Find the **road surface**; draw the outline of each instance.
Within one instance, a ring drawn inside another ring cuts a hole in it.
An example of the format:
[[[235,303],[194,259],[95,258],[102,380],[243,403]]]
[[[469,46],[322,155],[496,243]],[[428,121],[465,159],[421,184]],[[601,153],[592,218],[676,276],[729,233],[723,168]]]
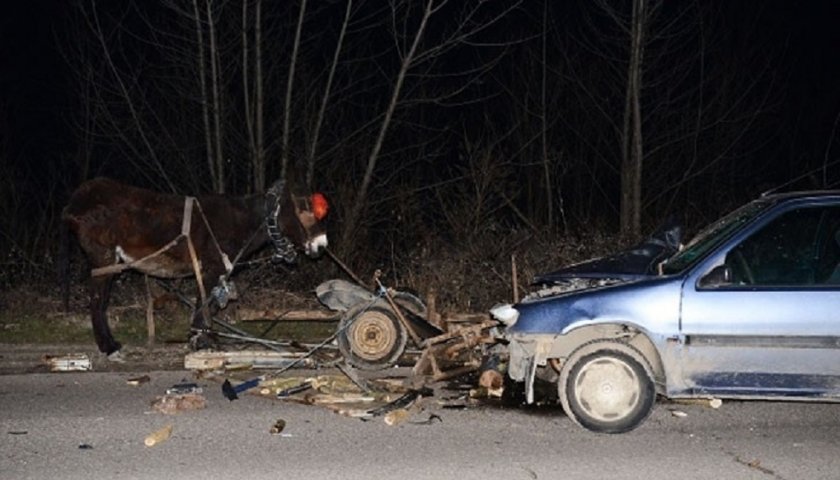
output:
[[[412,421],[423,421],[433,412],[442,419],[429,424],[406,423],[391,427],[378,419],[365,422],[332,413],[322,408],[251,396],[231,402],[222,396],[218,383],[199,380],[208,402],[207,408],[168,416],[151,411],[150,401],[175,383],[193,378],[189,371],[98,372],[0,375],[0,477],[4,479],[442,479],[677,479],[840,479],[840,405],[751,402],[726,402],[717,410],[700,406],[659,403],[650,419],[637,430],[623,435],[598,435],[579,429],[557,409],[508,409],[486,406],[461,410],[433,409],[415,416]],[[172,437],[155,447],[144,446],[145,436],[167,424],[173,424]],[[152,380],[141,386],[128,386],[126,379],[145,372]],[[268,431],[279,418],[287,423],[281,435],[272,435]],[[675,416],[671,410],[683,411],[686,416]]]

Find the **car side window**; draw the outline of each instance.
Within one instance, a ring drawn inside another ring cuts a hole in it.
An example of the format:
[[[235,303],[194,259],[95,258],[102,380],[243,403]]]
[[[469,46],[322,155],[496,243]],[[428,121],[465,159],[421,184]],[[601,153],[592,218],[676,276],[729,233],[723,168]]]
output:
[[[840,208],[817,207],[797,209],[787,212],[778,217],[735,247],[727,254],[725,264],[731,270],[733,284],[747,286],[805,286],[831,283],[840,284],[840,269],[837,270],[837,280],[832,278],[840,259]]]

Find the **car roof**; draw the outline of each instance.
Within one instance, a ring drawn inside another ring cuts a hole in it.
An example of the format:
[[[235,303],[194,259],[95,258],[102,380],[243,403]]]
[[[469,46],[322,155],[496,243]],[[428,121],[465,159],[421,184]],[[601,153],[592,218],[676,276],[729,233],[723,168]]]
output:
[[[840,190],[810,190],[806,191],[797,191],[778,193],[766,193],[761,195],[757,200],[760,201],[769,201],[773,203],[780,203],[792,200],[799,200],[809,198],[817,198],[840,197]]]

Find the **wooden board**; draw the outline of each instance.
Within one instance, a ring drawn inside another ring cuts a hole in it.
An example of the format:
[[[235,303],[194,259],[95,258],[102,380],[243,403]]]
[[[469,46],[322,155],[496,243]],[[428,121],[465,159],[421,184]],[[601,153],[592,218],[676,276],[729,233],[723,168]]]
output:
[[[238,308],[236,314],[237,320],[242,321],[317,321],[328,322],[341,320],[341,312],[337,312],[325,310],[298,310],[276,309],[262,309]]]
[[[185,356],[184,365],[187,370],[212,370],[235,366],[246,365],[256,369],[260,368],[273,369],[284,367],[295,361],[299,360],[303,353],[286,353],[270,351],[244,351],[223,352],[205,351],[193,352]],[[297,365],[302,368],[310,368],[315,366],[315,360],[308,358],[299,361]]]

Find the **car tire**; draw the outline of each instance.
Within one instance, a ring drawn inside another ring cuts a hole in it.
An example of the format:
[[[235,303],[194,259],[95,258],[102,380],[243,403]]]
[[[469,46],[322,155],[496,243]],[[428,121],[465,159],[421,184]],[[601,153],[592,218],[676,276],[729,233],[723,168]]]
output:
[[[589,430],[601,433],[624,433],[637,427],[651,414],[656,398],[655,386],[648,368],[643,364],[644,358],[630,346],[613,342],[601,342],[579,350],[580,354],[571,357],[558,385],[558,393],[567,415],[579,425]]]

